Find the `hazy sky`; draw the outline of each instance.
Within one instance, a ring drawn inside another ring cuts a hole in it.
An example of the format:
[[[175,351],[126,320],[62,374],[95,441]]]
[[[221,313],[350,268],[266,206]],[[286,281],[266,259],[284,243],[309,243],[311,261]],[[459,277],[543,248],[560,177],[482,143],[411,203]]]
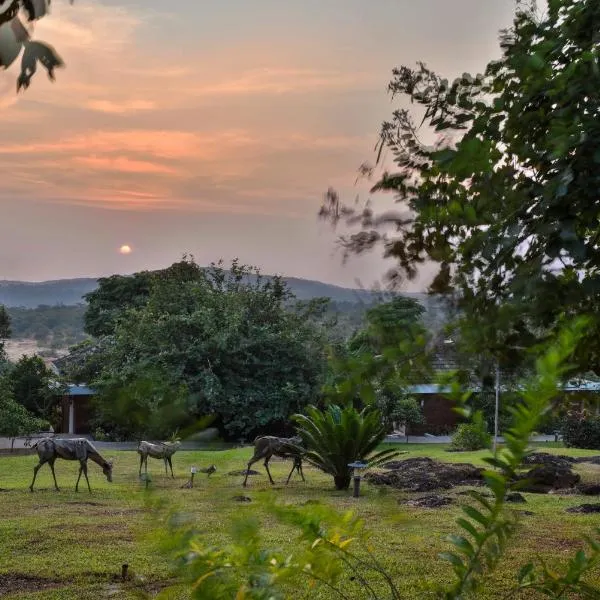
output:
[[[0,75],[0,201],[0,278],[34,280],[100,275],[166,266],[188,251],[201,263],[236,257],[272,272],[353,286],[357,278],[368,287],[387,267],[377,255],[355,259],[343,267],[335,246],[336,234],[315,218],[322,194],[330,184],[352,198],[361,189],[354,186],[359,163],[372,158],[380,122],[394,109],[386,90],[392,67],[421,60],[451,79],[465,71],[477,72],[499,54],[497,32],[510,24],[515,0],[116,0],[53,0],[51,15],[39,21],[33,36],[54,45],[67,65],[50,84],[41,68],[26,93],[14,94],[18,63]],[[121,244],[129,244],[134,251],[125,257],[117,252]]]

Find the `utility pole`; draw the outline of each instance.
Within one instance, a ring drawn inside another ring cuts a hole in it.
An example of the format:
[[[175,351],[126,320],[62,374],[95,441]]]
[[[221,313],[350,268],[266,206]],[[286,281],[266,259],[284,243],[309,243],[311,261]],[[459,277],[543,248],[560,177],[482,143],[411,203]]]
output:
[[[495,388],[495,404],[494,427],[493,450],[494,455],[496,453],[497,447],[499,412],[500,386],[500,375],[499,362],[496,358]]]

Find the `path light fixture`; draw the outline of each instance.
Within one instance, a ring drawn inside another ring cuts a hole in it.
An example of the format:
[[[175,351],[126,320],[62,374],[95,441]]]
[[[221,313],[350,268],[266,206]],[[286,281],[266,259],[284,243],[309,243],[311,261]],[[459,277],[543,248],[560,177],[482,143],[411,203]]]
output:
[[[353,469],[353,476],[354,482],[353,497],[358,498],[360,495],[360,491],[361,471],[366,468],[369,464],[358,461],[348,464],[349,467]]]
[[[198,471],[196,466],[192,466],[190,470],[191,475],[190,484],[190,488],[193,488],[193,483],[194,477],[197,472]]]

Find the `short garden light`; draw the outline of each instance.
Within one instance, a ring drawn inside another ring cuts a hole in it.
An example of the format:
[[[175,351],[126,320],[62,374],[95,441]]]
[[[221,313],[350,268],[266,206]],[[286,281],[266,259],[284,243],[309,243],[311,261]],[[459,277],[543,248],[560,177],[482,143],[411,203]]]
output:
[[[362,462],[358,461],[351,463],[347,465],[354,470],[353,476],[354,480],[354,486],[353,497],[358,498],[360,494],[361,470],[367,467],[367,463]]]

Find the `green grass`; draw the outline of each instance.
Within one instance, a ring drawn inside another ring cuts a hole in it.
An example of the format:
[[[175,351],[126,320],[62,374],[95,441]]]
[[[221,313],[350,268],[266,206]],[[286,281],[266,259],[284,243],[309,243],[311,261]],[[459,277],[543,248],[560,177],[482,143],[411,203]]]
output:
[[[158,551],[152,534],[162,527],[162,514],[149,506],[143,485],[138,479],[138,458],[135,452],[106,453],[115,460],[113,484],[106,481],[96,464],[89,467],[92,496],[85,487],[74,493],[78,465],[58,460],[56,469],[61,492],[54,492],[49,468],[40,470],[33,495],[28,489],[36,456],[0,456],[0,505],[3,513],[0,522],[0,595],[8,599],[135,598],[134,590],[120,587],[117,577],[124,562],[128,563],[139,585],[151,593],[170,579],[170,561]],[[392,573],[407,598],[432,598],[434,586],[450,579],[450,568],[435,557],[449,547],[443,537],[457,530],[454,521],[460,511],[458,506],[432,510],[411,508],[399,505],[397,500],[409,496],[398,491],[363,484],[361,499],[353,499],[350,493],[333,491],[331,478],[306,466],[306,484],[294,477],[289,486],[283,485],[291,464],[273,460],[272,471],[276,484],[274,493],[284,501],[296,505],[317,499],[343,510],[352,508],[365,519],[379,558]],[[241,476],[227,476],[228,471],[243,469],[251,453],[250,448],[209,452],[178,452],[173,459],[177,479],[165,478],[161,461],[150,462],[153,497],[170,502],[191,515],[207,542],[222,545],[228,543],[228,529],[234,517],[255,514],[265,524],[265,545],[290,548],[295,544],[295,532],[273,520],[261,507],[260,500],[271,487],[261,465],[254,468],[262,474],[249,478],[249,487],[244,491]],[[525,494],[529,504],[516,506],[536,513],[523,518],[518,538],[510,547],[507,559],[482,597],[502,598],[518,566],[538,556],[558,565],[583,546],[579,537],[598,525],[598,517],[565,513],[567,507],[595,500],[590,497]],[[409,452],[405,457],[426,456],[446,461],[481,463],[484,452],[450,453],[441,445],[398,444],[398,450]],[[187,480],[191,466],[205,467],[214,463],[219,471],[209,479],[198,473],[194,489],[180,489]],[[600,482],[600,465],[576,465],[586,482]],[[564,449],[555,444],[542,444],[544,451],[574,455],[595,454],[591,452]],[[242,494],[252,498],[252,503],[238,503],[232,497]],[[6,590],[8,576],[13,577],[12,591]],[[323,592],[310,598],[330,598]]]

